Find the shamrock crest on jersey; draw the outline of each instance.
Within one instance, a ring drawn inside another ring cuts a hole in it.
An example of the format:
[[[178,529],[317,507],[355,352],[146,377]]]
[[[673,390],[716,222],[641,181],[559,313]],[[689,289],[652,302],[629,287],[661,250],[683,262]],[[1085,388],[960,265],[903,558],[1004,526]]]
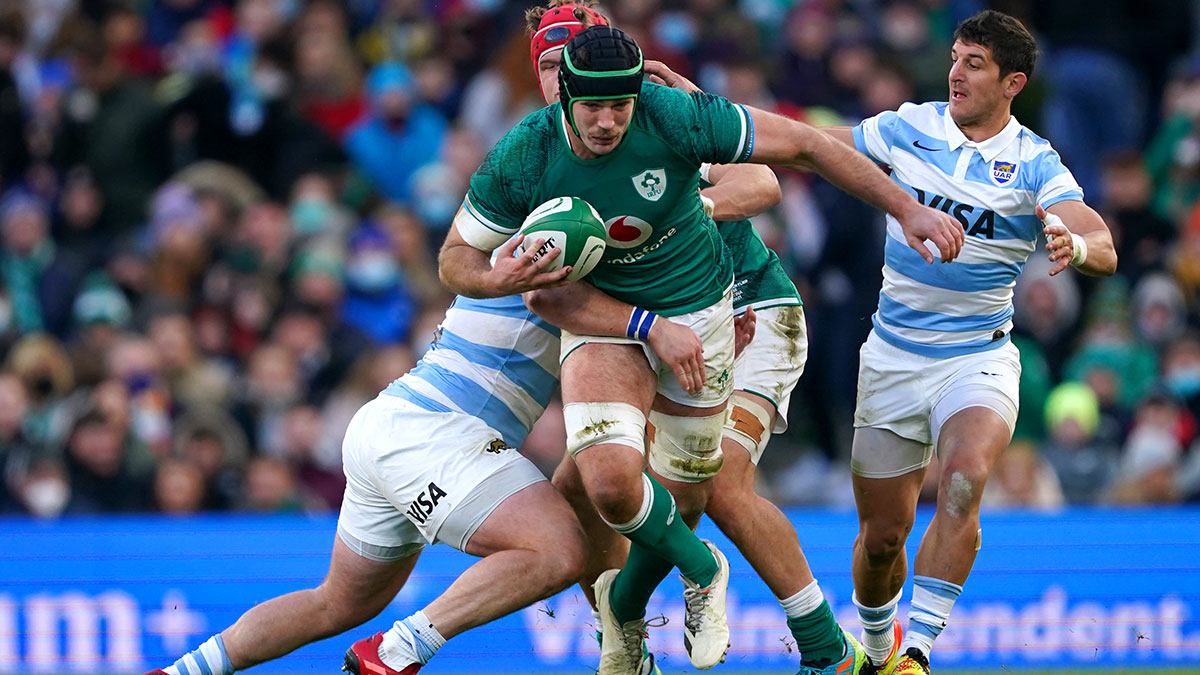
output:
[[[648,169],[632,176],[631,179],[637,192],[645,199],[652,201],[656,201],[665,193],[667,180],[665,168],[657,168],[655,169]]]

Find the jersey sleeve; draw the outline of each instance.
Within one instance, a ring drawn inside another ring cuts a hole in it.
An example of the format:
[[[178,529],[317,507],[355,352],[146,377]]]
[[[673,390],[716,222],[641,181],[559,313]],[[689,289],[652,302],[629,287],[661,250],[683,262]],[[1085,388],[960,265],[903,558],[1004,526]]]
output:
[[[1058,202],[1072,200],[1083,201],[1083,191],[1069,170],[1062,162],[1057,152],[1052,149],[1048,149],[1038,155],[1034,165],[1035,195],[1036,203],[1046,209]]]
[[[532,208],[531,200],[545,164],[544,153],[545,142],[539,130],[540,125],[534,124],[528,119],[504,136],[487,155],[470,180],[469,190],[454,220],[458,232],[469,245],[484,251],[494,250],[517,232]]]
[[[753,121],[745,107],[718,96],[702,92],[689,93],[663,86],[648,83],[643,86],[641,97],[642,114],[649,131],[659,136],[686,158],[697,163],[727,164],[747,161],[752,154],[754,139]]]
[[[852,129],[855,145],[860,152],[870,157],[879,164],[892,165],[892,150],[895,141],[897,129],[901,123],[900,115],[895,111],[886,111],[873,117],[868,118]]]

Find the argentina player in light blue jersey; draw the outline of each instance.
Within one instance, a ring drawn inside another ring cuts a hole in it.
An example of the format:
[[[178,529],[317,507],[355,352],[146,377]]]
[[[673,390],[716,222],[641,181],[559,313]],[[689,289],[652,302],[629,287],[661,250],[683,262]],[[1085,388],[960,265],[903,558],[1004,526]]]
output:
[[[865,120],[856,127],[828,130],[831,134],[892,169],[892,178],[924,204],[953,215],[966,231],[966,241],[956,261],[926,266],[889,215],[882,289],[872,332],[862,349],[851,468],[861,527],[852,553],[855,600],[864,628],[862,641],[873,663],[890,675],[926,675],[929,671],[928,654],[966,580],[982,541],[978,514],[981,494],[993,464],[1010,441],[1017,414],[1020,367],[1017,350],[1010,340],[1013,285],[1043,232],[1054,276],[1069,266],[1089,275],[1111,275],[1117,263],[1111,236],[1101,217],[1083,202],[1083,193],[1050,144],[1024,127],[1010,113],[1011,103],[1033,73],[1038,51],[1033,37],[1016,19],[987,10],[964,21],[955,31],[947,102],[908,104]],[[909,623],[899,650],[895,647],[896,609],[907,573],[905,542],[913,524],[918,494],[934,448],[942,465],[936,513],[918,548]]]
[[[343,668],[357,675],[415,675],[448,639],[545,598],[576,582],[587,565],[586,538],[571,507],[531,462],[516,452],[558,388],[560,330],[528,311],[520,292],[562,285],[562,271],[546,272],[558,252],[533,261],[540,244],[514,257],[520,236],[501,246],[485,285],[500,298],[476,300],[459,297],[449,309],[432,346],[413,370],[397,379],[356,413],[347,430],[342,449],[346,486],[328,573],[319,587],[290,593],[254,606],[235,623],[171,665],[146,675],[228,675],[285,655],[305,645],[349,630],[378,615],[403,587],[425,545],[440,542],[481,558],[427,606],[379,633],[352,644]],[[702,363],[702,344],[691,328],[667,321],[657,321],[650,327],[647,343],[679,376]],[[632,308],[588,286],[578,296],[589,312],[593,329],[624,337]]]

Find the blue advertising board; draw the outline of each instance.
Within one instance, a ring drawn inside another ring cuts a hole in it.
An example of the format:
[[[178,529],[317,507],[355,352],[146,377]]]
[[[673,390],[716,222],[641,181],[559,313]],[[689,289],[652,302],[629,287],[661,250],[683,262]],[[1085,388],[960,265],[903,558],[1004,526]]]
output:
[[[0,518],[0,673],[135,673],[166,665],[237,619],[244,610],[271,597],[318,584],[324,575],[334,535],[334,518],[206,516],[187,518],[154,517],[74,518],[51,522]],[[1053,513],[999,512],[984,514],[983,546],[966,589],[935,649],[934,659],[940,671],[1025,671],[1195,668],[1200,665],[1200,509],[1104,509]],[[576,588],[451,640],[426,671],[433,673],[587,673],[599,661],[590,611]],[[728,541],[706,522],[701,531],[729,553],[732,569],[728,611],[733,643],[727,662],[714,673],[794,672],[797,662],[779,605]],[[344,650],[356,639],[383,629],[429,602],[475,559],[442,546],[428,548],[405,589],[380,617],[359,628],[250,671],[261,673],[337,673]],[[850,548],[858,527],[853,512],[789,510],[813,569],[842,624],[857,631],[849,574]],[[653,629],[650,643],[665,674],[691,672],[681,643],[681,584],[670,577],[654,596],[649,612],[669,618],[667,626]],[[909,556],[930,514],[920,514]]]

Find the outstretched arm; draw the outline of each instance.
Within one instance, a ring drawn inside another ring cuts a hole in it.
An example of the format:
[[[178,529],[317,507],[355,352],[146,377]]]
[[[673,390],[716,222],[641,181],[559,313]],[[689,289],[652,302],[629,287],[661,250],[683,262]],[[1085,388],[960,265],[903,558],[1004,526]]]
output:
[[[750,162],[776,164],[803,171],[814,171],[841,189],[894,216],[905,233],[908,245],[919,252],[927,262],[934,263],[934,257],[923,244],[925,240],[933,241],[944,263],[953,260],[961,249],[965,236],[962,226],[950,215],[921,205],[906,191],[890,179],[869,159],[853,148],[806,124],[754,108],[748,108],[753,121],[755,138]]]
[[[1065,200],[1051,205],[1048,212],[1039,205],[1034,214],[1043,221],[1050,261],[1057,263],[1049,275],[1056,275],[1072,264],[1083,273],[1093,276],[1108,276],[1116,273],[1117,257],[1110,231],[1101,216],[1084,202],[1076,200]]]

